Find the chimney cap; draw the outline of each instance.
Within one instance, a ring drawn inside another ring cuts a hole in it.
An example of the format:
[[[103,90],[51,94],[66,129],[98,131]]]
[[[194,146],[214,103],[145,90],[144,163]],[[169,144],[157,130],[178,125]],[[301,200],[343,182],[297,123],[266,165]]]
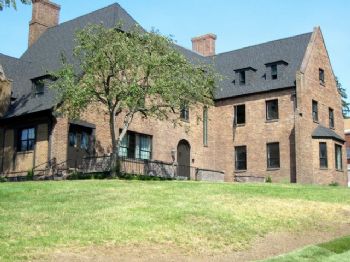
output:
[[[191,40],[193,41],[191,42],[196,41],[197,41],[205,39],[212,38],[214,40],[218,39],[217,38],[217,36],[216,35],[212,33],[208,33],[208,34],[203,35],[195,37],[194,36]]]

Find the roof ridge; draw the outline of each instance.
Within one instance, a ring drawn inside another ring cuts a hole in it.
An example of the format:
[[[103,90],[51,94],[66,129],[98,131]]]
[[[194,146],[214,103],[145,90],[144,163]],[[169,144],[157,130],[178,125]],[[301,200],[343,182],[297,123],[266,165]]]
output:
[[[77,20],[90,15],[103,10],[113,8],[113,7],[118,8],[122,8],[118,3],[114,3],[104,7],[103,7],[99,9],[95,10],[85,14],[66,21],[58,24],[58,25],[51,27],[50,27],[46,30],[48,31],[52,29],[60,26],[67,23]],[[123,10],[125,11],[124,8]]]
[[[258,44],[253,45],[240,48],[229,51],[224,52],[216,54],[217,55],[210,56],[213,57],[229,53],[239,51],[241,50],[250,48],[262,45],[269,44],[275,42],[283,41],[286,40],[298,37],[303,36],[310,34],[311,36],[312,32],[307,32],[309,33],[305,33],[292,36],[282,38],[274,40],[268,41]]]

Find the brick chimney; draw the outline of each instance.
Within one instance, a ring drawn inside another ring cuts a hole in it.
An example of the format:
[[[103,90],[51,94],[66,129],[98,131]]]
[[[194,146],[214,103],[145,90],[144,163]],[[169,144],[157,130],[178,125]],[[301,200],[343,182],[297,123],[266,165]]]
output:
[[[211,56],[215,55],[215,42],[217,38],[218,37],[214,34],[210,34],[212,33],[201,36],[192,38],[192,50],[203,55],[204,56]]]
[[[41,35],[49,28],[58,25],[59,21],[60,6],[47,0],[32,0],[32,19],[29,24],[29,40],[28,42],[29,46],[36,42]]]

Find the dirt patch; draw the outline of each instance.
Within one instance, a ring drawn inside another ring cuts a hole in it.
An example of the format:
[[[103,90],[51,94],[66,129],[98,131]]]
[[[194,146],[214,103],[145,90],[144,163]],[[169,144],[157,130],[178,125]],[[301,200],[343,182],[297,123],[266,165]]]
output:
[[[350,235],[350,224],[344,224],[331,231],[324,230],[299,233],[269,233],[267,236],[256,239],[252,244],[251,248],[247,250],[238,252],[231,252],[223,254],[204,254],[184,253],[178,247],[170,246],[140,246],[122,247],[114,246],[94,247],[75,249],[67,249],[55,251],[50,256],[36,261],[64,262],[68,261],[73,262],[97,261],[110,262],[114,261],[127,262],[136,262],[165,261],[169,262],[176,261],[188,261],[201,262],[212,261],[216,262],[247,261],[252,261],[269,258],[277,255],[289,252],[307,245],[316,244],[326,242],[339,237]]]

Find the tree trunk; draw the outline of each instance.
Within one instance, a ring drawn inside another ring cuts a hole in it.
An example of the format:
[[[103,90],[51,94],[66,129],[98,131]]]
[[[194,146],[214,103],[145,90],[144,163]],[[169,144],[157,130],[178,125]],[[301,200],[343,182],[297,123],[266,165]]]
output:
[[[110,120],[109,118],[110,129],[112,144],[111,164],[111,174],[112,178],[116,178],[119,172],[119,161],[118,148],[118,144],[116,139],[115,126],[115,112],[113,111],[111,112],[110,110],[109,115]]]

